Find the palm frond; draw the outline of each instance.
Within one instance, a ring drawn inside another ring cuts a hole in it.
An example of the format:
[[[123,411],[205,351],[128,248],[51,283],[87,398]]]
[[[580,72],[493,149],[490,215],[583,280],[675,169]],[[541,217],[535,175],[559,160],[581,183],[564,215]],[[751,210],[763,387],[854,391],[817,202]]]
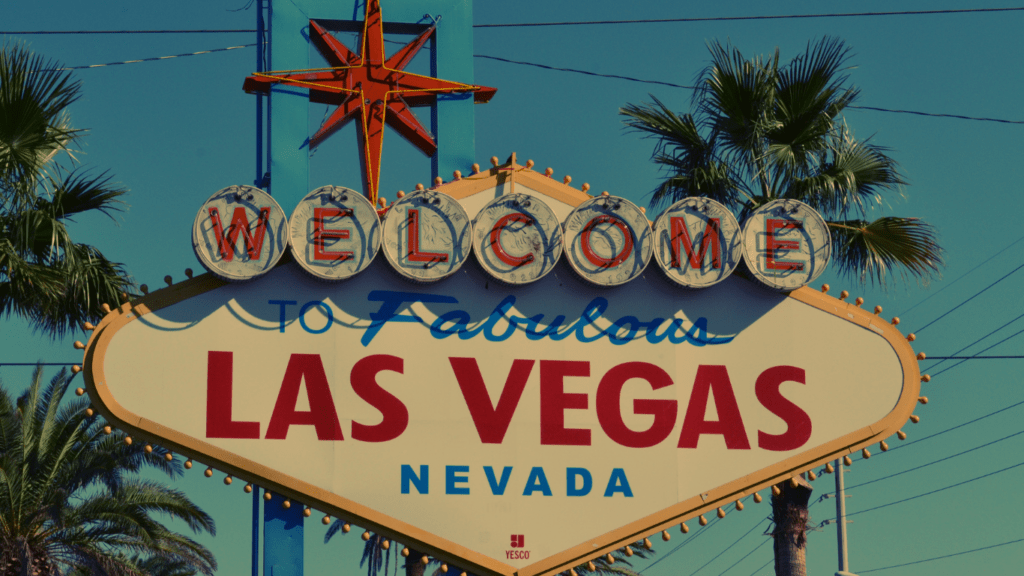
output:
[[[884,286],[895,274],[905,280],[909,274],[920,281],[937,274],[943,263],[942,250],[938,243],[937,232],[933,227],[920,219],[900,217],[882,217],[870,222],[862,220],[851,220],[836,222],[828,222],[833,244],[833,261],[842,273],[859,277],[861,281]]]

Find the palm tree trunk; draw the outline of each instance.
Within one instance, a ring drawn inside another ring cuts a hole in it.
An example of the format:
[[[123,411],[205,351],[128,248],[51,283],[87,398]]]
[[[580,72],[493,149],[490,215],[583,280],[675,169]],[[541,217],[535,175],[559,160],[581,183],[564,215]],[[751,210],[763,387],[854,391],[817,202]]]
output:
[[[772,498],[773,518],[775,527],[773,532],[776,576],[806,576],[806,535],[809,518],[808,503],[813,487],[798,475],[796,488],[788,481],[776,485],[782,492]]]
[[[422,561],[424,554],[409,548],[409,554],[406,558],[405,563],[405,570],[406,576],[424,576],[426,566]]]

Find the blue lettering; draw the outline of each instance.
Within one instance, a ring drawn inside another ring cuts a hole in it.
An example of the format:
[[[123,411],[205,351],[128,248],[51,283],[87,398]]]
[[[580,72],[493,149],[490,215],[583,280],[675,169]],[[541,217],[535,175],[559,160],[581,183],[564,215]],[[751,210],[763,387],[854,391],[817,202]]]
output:
[[[429,494],[429,469],[428,465],[420,465],[420,471],[418,477],[410,465],[403,464],[401,468],[401,494],[410,494],[410,484],[412,484],[420,494]]]
[[[485,465],[484,470],[493,495],[503,495],[505,491],[512,469],[511,465],[503,468],[500,481],[497,480],[495,476],[493,467]]]
[[[590,343],[605,337],[614,345],[622,345],[641,339],[653,344],[659,344],[666,339],[673,344],[688,343],[695,346],[722,344],[732,341],[735,336],[712,336],[708,334],[707,319],[701,316],[688,328],[682,318],[657,318],[644,322],[634,316],[623,316],[605,329],[597,326],[609,306],[608,300],[602,297],[593,298],[584,308],[580,317],[568,323],[566,315],[558,315],[545,327],[541,327],[545,314],[539,314],[526,318],[510,314],[516,302],[516,296],[506,296],[481,323],[469,329],[472,319],[468,311],[456,309],[441,314],[429,325],[420,317],[412,313],[398,313],[414,303],[436,304],[458,304],[458,300],[452,296],[377,290],[368,293],[368,301],[381,303],[377,310],[369,314],[370,323],[361,338],[362,346],[368,346],[386,323],[412,323],[427,326],[432,337],[441,341],[455,334],[462,340],[469,340],[481,334],[490,342],[502,342],[508,340],[518,330],[522,330],[528,340],[537,341],[547,339],[557,342],[572,336],[579,342]],[[333,322],[333,313],[325,303],[314,301],[303,306],[299,317],[300,323],[307,332],[318,334],[327,330]],[[305,324],[304,315],[315,305],[324,310],[328,319],[327,326],[319,330],[312,330]],[[269,304],[277,304],[280,308],[280,332],[285,330],[286,306],[295,305],[295,301],[273,300]],[[588,334],[587,327],[594,329]]]
[[[614,493],[618,492],[622,493],[625,497],[633,497],[633,493],[625,474],[623,468],[614,468],[609,479],[606,489],[604,493],[604,497],[611,497]]]
[[[467,487],[456,486],[457,483],[464,483],[468,482],[468,476],[458,475],[458,473],[468,473],[470,467],[466,466],[454,466],[450,465],[446,467],[446,494],[459,495],[469,495],[471,490]]]
[[[590,493],[592,486],[592,477],[589,471],[584,468],[573,468],[571,467],[566,469],[566,476],[567,496],[585,496]],[[582,478],[583,484],[581,487],[577,488],[577,478]]]
[[[333,313],[330,307],[321,301],[312,301],[305,304],[300,310],[299,321],[302,328],[307,332],[313,334],[321,334],[327,331],[333,323],[334,318]],[[314,307],[317,307],[324,311],[327,321],[323,328],[316,330],[309,328],[305,321],[305,314]]]
[[[279,329],[280,333],[285,333],[286,319],[286,306],[291,305],[297,305],[297,301],[289,300],[269,300],[267,304],[275,304],[279,305],[279,320],[280,324]]]
[[[386,323],[395,322],[423,323],[422,319],[415,315],[401,315],[397,313],[402,304],[410,304],[418,302],[427,303],[440,303],[457,304],[458,300],[449,296],[375,290],[368,293],[368,300],[372,302],[381,302],[381,306],[377,311],[370,314],[371,323],[367,328],[361,340],[364,347],[368,345]]]
[[[525,496],[530,496],[536,491],[541,491],[543,495],[551,497],[552,493],[542,467],[533,467],[528,477],[526,485],[523,494]]]

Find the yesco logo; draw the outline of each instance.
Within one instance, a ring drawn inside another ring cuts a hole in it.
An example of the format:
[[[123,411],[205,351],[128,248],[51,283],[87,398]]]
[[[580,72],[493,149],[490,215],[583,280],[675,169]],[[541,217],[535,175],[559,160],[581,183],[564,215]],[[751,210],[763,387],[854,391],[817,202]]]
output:
[[[707,198],[687,198],[668,207],[651,226],[641,209],[622,197],[600,196],[581,203],[560,223],[543,199],[525,194],[504,194],[485,205],[472,219],[458,201],[438,190],[422,190],[406,195],[387,209],[382,223],[377,212],[362,195],[350,189],[332,186],[321,187],[306,195],[287,220],[280,206],[264,191],[250,186],[232,186],[211,195],[197,215],[193,228],[193,245],[199,259],[210,272],[227,281],[247,281],[271,270],[289,246],[296,262],[308,273],[324,281],[340,281],[364,271],[380,251],[399,275],[416,282],[433,282],[446,278],[461,268],[472,252],[487,273],[506,284],[524,285],[546,276],[562,257],[578,275],[597,286],[618,286],[639,277],[653,258],[666,276],[683,287],[703,289],[727,278],[744,258],[751,274],[769,287],[790,291],[814,280],[824,269],[831,255],[831,240],[825,221],[808,205],[789,199],[772,201],[750,214],[742,228],[727,207]]]
[[[506,550],[506,559],[529,559],[531,553],[527,550],[522,550],[525,546],[525,536],[522,534],[511,534],[511,541],[510,545],[513,550]]]

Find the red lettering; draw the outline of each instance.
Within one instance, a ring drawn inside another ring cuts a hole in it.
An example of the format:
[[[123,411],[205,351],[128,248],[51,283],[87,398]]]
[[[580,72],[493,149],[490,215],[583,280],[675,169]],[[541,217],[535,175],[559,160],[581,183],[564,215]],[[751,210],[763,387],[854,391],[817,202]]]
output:
[[[751,449],[732,386],[725,366],[713,365],[699,365],[693,388],[687,408],[678,444],[678,448],[696,448],[701,434],[722,434],[728,449]],[[715,421],[704,420],[709,400],[712,392],[719,420]]]
[[[683,217],[670,217],[671,229],[671,267],[681,267],[681,251],[685,250],[688,256],[690,267],[699,271],[702,267],[710,245],[711,251],[711,261],[713,269],[721,269],[720,218],[709,218],[704,232],[701,239],[701,244],[699,252],[694,252],[692,239]]]
[[[522,256],[514,256],[507,253],[501,244],[500,237],[502,230],[513,223],[519,223],[529,226],[533,225],[533,219],[527,215],[522,213],[508,214],[496,221],[490,232],[490,246],[495,255],[503,262],[508,265],[518,267],[529,263],[533,261],[534,257],[532,253],[528,253]]]
[[[453,357],[449,359],[481,441],[490,444],[498,444],[502,442],[521,397],[535,361],[531,360],[514,360],[499,398],[497,406],[493,406],[477,362],[475,358],[463,358]]]
[[[259,439],[260,422],[236,421],[232,420],[233,382],[233,352],[211,351],[208,354],[208,368],[206,434],[207,438],[246,438]]]
[[[627,362],[616,366],[609,370],[601,380],[596,393],[596,411],[601,427],[612,440],[621,445],[634,448],[651,447],[661,442],[673,431],[678,409],[676,400],[634,399],[634,413],[654,415],[654,421],[647,430],[638,432],[627,427],[620,411],[620,396],[625,383],[632,378],[644,379],[650,384],[652,390],[657,390],[674,384],[671,378],[661,367],[645,362]]]
[[[540,365],[540,436],[542,445],[591,445],[591,431],[587,429],[565,428],[565,409],[588,409],[588,395],[583,393],[565,393],[564,388],[564,379],[568,376],[585,377],[590,375],[590,364],[586,361],[541,360]]]
[[[325,220],[329,218],[335,218],[352,217],[354,213],[352,209],[324,208],[314,208],[313,231],[314,260],[343,261],[354,258],[354,251],[329,251],[325,249],[326,240],[333,239],[348,240],[350,236],[350,229],[325,229]]]
[[[221,219],[217,208],[211,207],[209,213],[217,240],[219,252],[224,261],[229,262],[233,260],[234,252],[239,234],[243,235],[247,253],[250,260],[256,260],[260,257],[271,210],[270,206],[261,208],[257,220],[256,234],[253,236],[244,206],[240,206],[235,209],[226,237],[223,229]]]
[[[812,431],[812,424],[809,415],[795,404],[781,395],[781,383],[789,381],[805,384],[805,370],[792,366],[778,366],[765,370],[758,378],[755,385],[756,396],[761,404],[787,424],[787,430],[783,434],[773,435],[758,431],[758,447],[774,451],[786,451],[796,449],[804,445],[810,438]]]
[[[409,209],[407,213],[407,229],[408,251],[407,259],[411,262],[448,262],[449,256],[447,253],[435,252],[421,252],[419,248],[420,241],[419,224],[419,209]]]
[[[409,422],[409,414],[405,405],[396,397],[381,387],[376,381],[376,375],[382,371],[390,371],[402,374],[404,369],[404,362],[402,358],[390,355],[379,354],[362,358],[353,366],[350,377],[352,389],[365,401],[381,412],[383,419],[378,425],[364,425],[357,422],[352,423],[352,438],[363,442],[384,442],[396,438],[404,432]]]
[[[766,268],[770,270],[783,270],[802,271],[805,265],[799,262],[780,260],[776,260],[776,250],[800,250],[800,240],[778,240],[775,235],[777,230],[792,229],[802,229],[802,222],[790,220],[774,219],[768,219],[766,227]]]
[[[314,354],[291,354],[266,434],[266,439],[286,439],[290,425],[314,425],[319,440],[344,440],[332,397],[320,355]],[[295,411],[300,387],[304,380],[310,411]]]
[[[594,265],[603,268],[611,268],[619,265],[629,257],[633,249],[633,237],[627,225],[619,218],[609,215],[599,215],[589,221],[584,227],[580,235],[581,247],[585,257]],[[591,245],[591,235],[596,227],[601,224],[610,224],[619,229],[624,238],[624,244],[622,250],[612,258],[604,258],[595,253]]]

